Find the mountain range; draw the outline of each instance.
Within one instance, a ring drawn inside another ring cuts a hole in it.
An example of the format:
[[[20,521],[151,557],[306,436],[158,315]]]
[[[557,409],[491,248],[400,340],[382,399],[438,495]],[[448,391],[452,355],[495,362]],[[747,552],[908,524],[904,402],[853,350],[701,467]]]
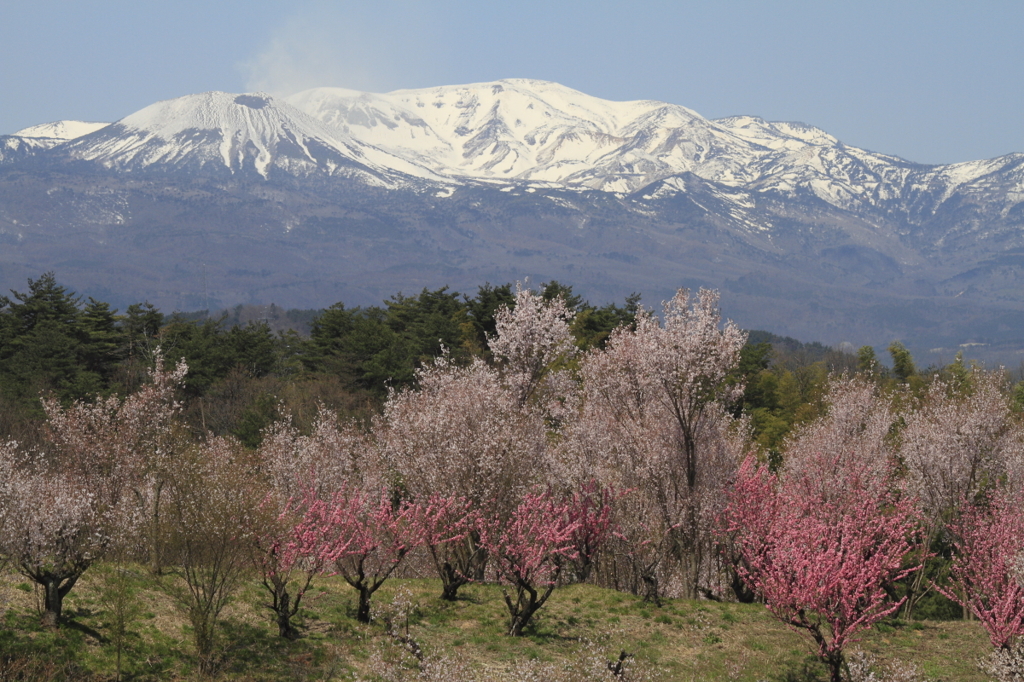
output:
[[[679,286],[719,288],[724,311],[742,325],[829,343],[885,345],[894,338],[949,358],[962,346],[1013,363],[1024,346],[1024,153],[936,167],[853,147],[810,125],[740,116],[711,120],[681,106],[654,101],[610,102],[547,81],[512,80],[376,94],[318,87],[289,97],[211,92],[158,102],[110,124],[62,120],[0,136],[0,287],[24,289],[25,279],[51,269],[72,289],[120,305],[147,299],[168,311],[273,302],[288,307],[373,304],[392,294],[448,285],[471,294],[483,282],[560,280],[599,304],[639,291],[654,306]]]

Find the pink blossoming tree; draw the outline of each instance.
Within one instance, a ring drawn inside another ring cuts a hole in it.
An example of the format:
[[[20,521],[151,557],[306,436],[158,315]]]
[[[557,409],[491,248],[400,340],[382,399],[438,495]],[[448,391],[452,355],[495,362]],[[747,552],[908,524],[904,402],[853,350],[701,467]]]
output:
[[[569,557],[569,562],[574,574],[570,577],[582,583],[588,580],[592,572],[599,552],[616,530],[612,505],[628,493],[618,493],[613,487],[600,485],[596,480],[591,480],[572,493],[568,503],[568,521],[576,527],[572,535],[572,551]]]
[[[527,493],[508,521],[504,522],[498,519],[484,519],[482,539],[494,559],[494,568],[500,580],[513,588],[513,592],[503,589],[503,595],[509,614],[509,636],[519,636],[552,594],[568,561],[577,558],[582,539],[587,536],[596,539],[594,532],[600,530],[607,515],[604,509],[587,510],[579,497],[559,500],[550,491],[539,494]]]
[[[479,554],[483,549],[478,540],[481,517],[479,510],[472,501],[459,497],[447,497],[435,494],[413,508],[411,518],[412,532],[427,549],[436,571],[442,582],[442,600],[455,601],[460,587],[471,582],[470,576],[476,566]]]
[[[329,566],[358,592],[357,621],[370,623],[371,597],[396,570],[409,552],[421,542],[413,522],[417,512],[416,505],[406,502],[394,503],[385,493],[376,498],[346,486],[325,500],[309,494],[303,502],[304,515],[294,529],[294,538],[289,551]]]
[[[904,566],[904,557],[915,547],[915,521],[909,504],[893,495],[889,479],[878,476],[864,463],[834,455],[822,455],[804,460],[798,473],[779,479],[749,457],[742,466],[724,517],[726,530],[733,533],[742,559],[739,569],[744,580],[761,597],[772,614],[781,621],[811,636],[818,654],[829,667],[832,682],[841,682],[844,650],[857,634],[898,609],[903,601],[891,602],[885,587],[919,569],[920,565]]]
[[[350,424],[340,424],[336,414],[321,407],[309,436],[300,434],[289,417],[274,425],[265,434],[257,453],[267,491],[254,520],[256,525],[248,531],[250,557],[269,599],[263,605],[272,612],[281,638],[296,639],[299,633],[292,623],[313,580],[326,570],[325,558],[316,553],[294,552],[294,528],[305,512],[302,502],[314,499],[327,499],[332,492],[344,487],[347,481],[363,478],[365,463],[358,455],[369,450],[365,436]]]
[[[996,491],[986,505],[966,505],[960,519],[951,526],[955,535],[953,567],[951,573],[952,589],[939,588],[943,594],[972,612],[985,627],[995,648],[1008,652],[1024,643],[1024,587],[1020,570],[1021,555],[1024,550],[1024,508],[1018,496],[1002,491]]]
[[[382,469],[390,472],[412,499],[425,501],[434,496],[465,498],[480,514],[507,519],[523,493],[548,476],[547,432],[541,412],[519,404],[513,392],[506,387],[499,372],[479,359],[462,368],[444,355],[417,372],[417,388],[391,394],[373,429]],[[459,561],[457,570],[473,580],[483,579],[488,556],[473,529],[457,543],[444,545],[449,558]],[[452,599],[459,586],[457,579],[446,586]]]

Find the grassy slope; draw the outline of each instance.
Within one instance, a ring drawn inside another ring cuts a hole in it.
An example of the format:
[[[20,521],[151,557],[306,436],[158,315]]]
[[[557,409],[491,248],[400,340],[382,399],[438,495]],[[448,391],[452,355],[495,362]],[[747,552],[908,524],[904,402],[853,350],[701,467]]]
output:
[[[428,656],[453,656],[485,678],[526,658],[559,663],[579,657],[582,642],[589,642],[608,660],[623,650],[636,654],[636,664],[659,680],[809,681],[826,678],[824,668],[816,663],[803,636],[775,622],[762,606],[669,600],[659,609],[629,595],[581,584],[556,590],[529,636],[519,640],[504,637],[505,612],[499,587],[476,584],[463,589],[461,601],[449,605],[438,600],[439,582],[430,580],[391,580],[375,595],[375,606],[410,602],[409,634],[420,643]],[[280,640],[266,615],[256,605],[261,596],[256,584],[245,585],[225,615],[224,658],[219,677],[226,680],[352,679],[356,675],[375,679],[369,672],[376,658],[414,667],[414,660],[389,638],[380,624],[365,626],[354,621],[354,592],[338,578],[325,578],[315,584],[301,619],[305,636],[294,644]],[[108,613],[99,593],[101,571],[90,571],[66,599],[66,613],[72,621],[57,634],[38,630],[37,594],[16,575],[0,579],[0,612],[7,607],[0,636],[0,651],[37,671],[36,679],[114,679],[114,647],[109,640]],[[875,653],[880,661],[899,660],[916,663],[931,680],[983,680],[974,662],[987,652],[987,638],[977,622],[923,622],[879,626],[854,647]],[[135,572],[140,611],[132,623],[123,668],[130,680],[162,680],[192,677],[193,664],[186,620],[146,574]]]

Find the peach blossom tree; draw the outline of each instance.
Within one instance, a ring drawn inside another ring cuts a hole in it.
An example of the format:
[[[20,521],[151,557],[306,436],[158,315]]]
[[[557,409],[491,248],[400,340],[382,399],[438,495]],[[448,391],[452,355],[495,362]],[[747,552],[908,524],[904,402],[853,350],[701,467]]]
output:
[[[376,496],[344,485],[326,500],[309,493],[303,503],[304,514],[294,528],[289,551],[329,567],[358,592],[357,621],[370,623],[371,596],[387,581],[412,549],[422,543],[414,520],[417,513],[416,505],[409,502],[396,503],[385,493]]]
[[[568,560],[576,556],[574,537],[580,529],[579,515],[572,513],[571,504],[557,499],[549,492],[539,494],[527,493],[508,521],[492,518],[483,520],[482,541],[493,557],[495,570],[502,583],[511,587],[512,591],[503,588],[502,592],[509,614],[508,636],[519,636],[539,609],[544,605],[555,589],[562,571]]]
[[[951,574],[952,588],[939,588],[942,593],[974,614],[986,629],[994,648],[1008,652],[1024,643],[1024,586],[1020,569],[1024,543],[1024,507],[1017,496],[1002,489],[992,493],[986,504],[967,504],[960,519],[950,525],[954,535],[954,556]]]
[[[905,598],[893,602],[885,588],[920,568],[920,563],[903,563],[916,544],[916,522],[910,502],[899,498],[889,477],[872,470],[865,462],[835,454],[822,454],[807,458],[791,476],[777,477],[749,456],[741,467],[723,518],[726,531],[732,533],[742,560],[738,568],[744,581],[762,598],[769,611],[780,621],[810,636],[819,656],[829,667],[832,682],[841,682],[845,650],[856,636],[883,618],[897,611]]]

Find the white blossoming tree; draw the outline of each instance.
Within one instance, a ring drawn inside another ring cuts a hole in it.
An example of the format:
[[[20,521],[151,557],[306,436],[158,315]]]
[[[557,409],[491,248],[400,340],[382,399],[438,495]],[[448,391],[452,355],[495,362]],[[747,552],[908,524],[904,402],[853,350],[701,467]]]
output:
[[[627,550],[642,570],[644,583],[654,581],[661,570],[659,556],[672,556],[682,567],[684,595],[696,597],[709,562],[715,557],[713,530],[724,484],[737,467],[743,443],[731,433],[732,421],[722,407],[724,401],[735,398],[743,388],[725,381],[737,362],[746,337],[732,322],[721,323],[717,292],[702,289],[694,298],[684,289],[664,306],[663,322],[644,310],[636,317],[635,328],[620,327],[611,334],[605,350],[593,350],[584,358],[581,366],[583,405],[577,420],[568,426],[563,459],[568,477],[583,480],[590,475],[621,489],[637,490],[624,501],[633,512],[620,515],[624,538],[634,538]],[[657,588],[648,586],[648,595],[657,598]]]
[[[3,532],[0,536],[0,554],[6,555],[20,573],[40,586],[43,592],[43,625],[55,628],[60,622],[64,599],[88,568],[101,557],[111,542],[121,519],[114,499],[110,494],[114,485],[101,474],[83,474],[56,466],[43,455],[19,453],[13,443],[0,447],[0,469],[6,473],[5,493],[1,512]]]

